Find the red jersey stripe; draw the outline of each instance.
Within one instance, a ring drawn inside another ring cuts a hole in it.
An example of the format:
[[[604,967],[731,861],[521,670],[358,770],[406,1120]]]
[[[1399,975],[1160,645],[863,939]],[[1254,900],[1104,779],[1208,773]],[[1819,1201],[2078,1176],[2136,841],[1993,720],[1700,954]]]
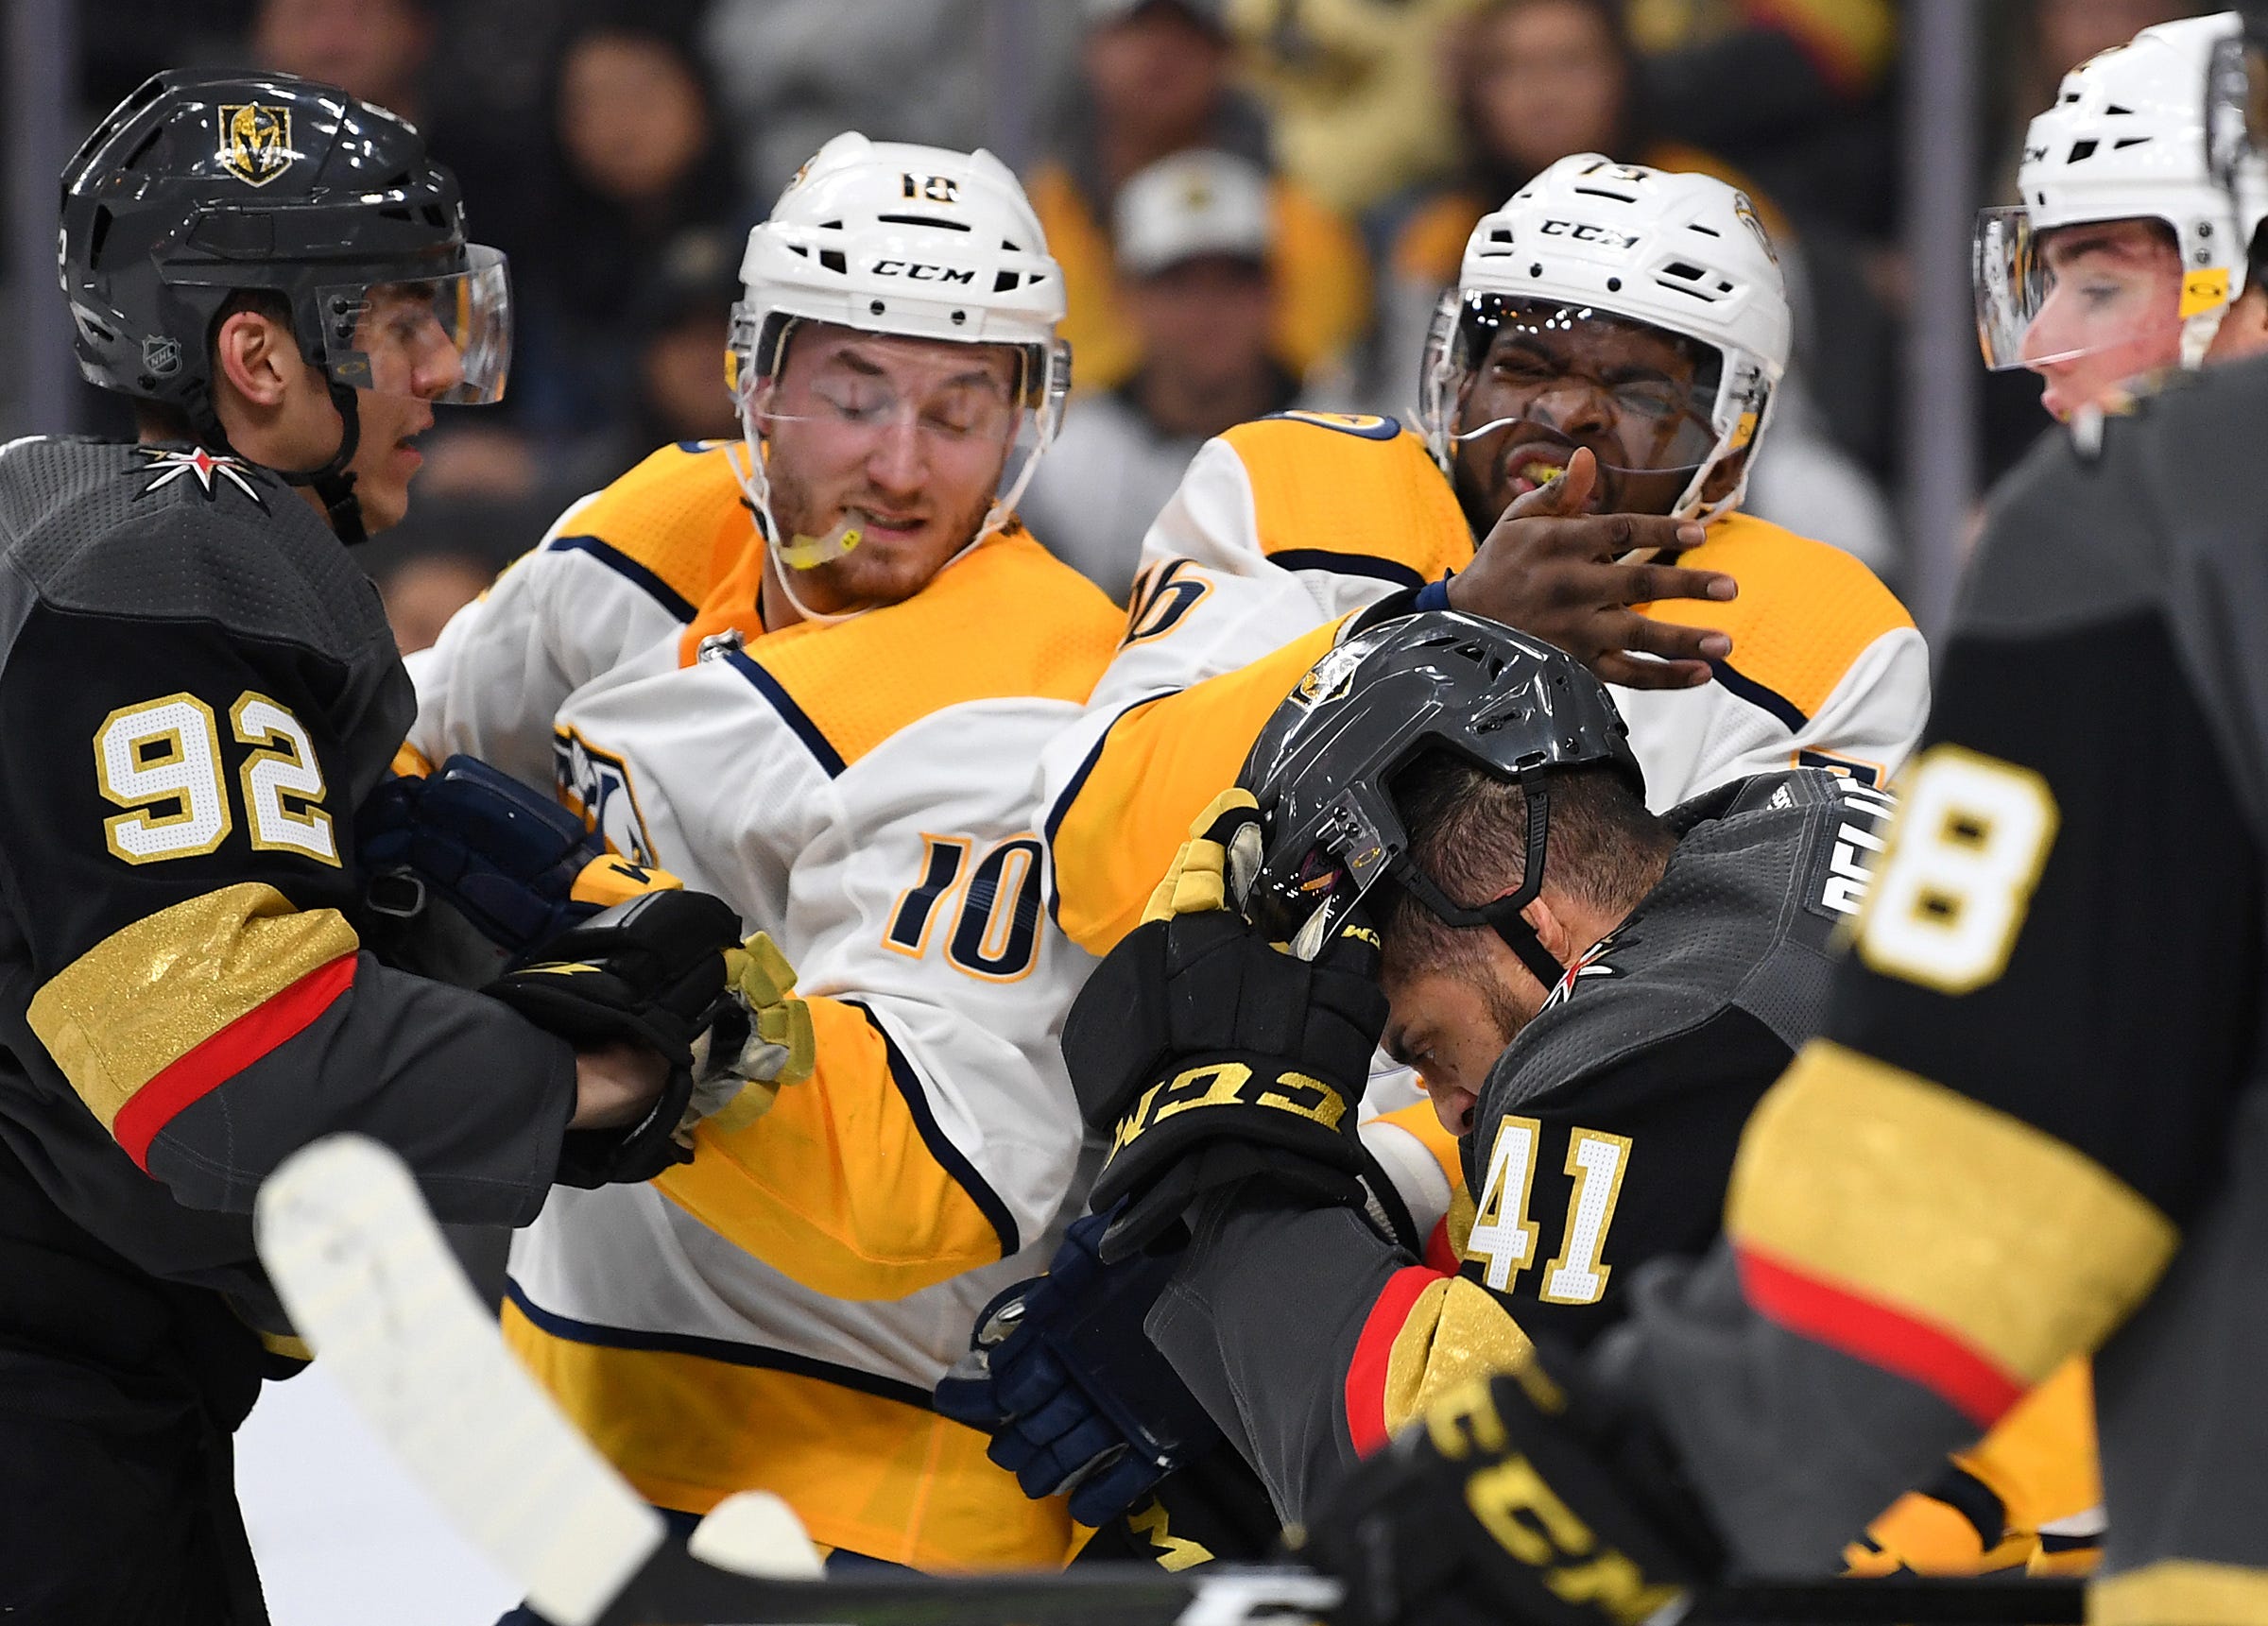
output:
[[[151,1077],[119,1110],[112,1128],[118,1143],[146,1173],[148,1146],[174,1116],[302,1031],[353,984],[358,957],[351,952],[322,964],[190,1050]]]
[[[1926,1387],[1982,1427],[1989,1428],[2022,1396],[2026,1388],[2019,1380],[1939,1326],[1806,1274],[1752,1247],[1735,1247],[1745,1298],[1764,1316],[1790,1330]]]
[[[1398,1270],[1382,1291],[1366,1321],[1350,1361],[1345,1382],[1345,1406],[1350,1441],[1358,1454],[1367,1455],[1385,1444],[1388,1432],[1384,1414],[1385,1392],[1393,1350],[1417,1298],[1427,1287],[1443,1279],[1441,1273],[1424,1267],[1413,1266]]]

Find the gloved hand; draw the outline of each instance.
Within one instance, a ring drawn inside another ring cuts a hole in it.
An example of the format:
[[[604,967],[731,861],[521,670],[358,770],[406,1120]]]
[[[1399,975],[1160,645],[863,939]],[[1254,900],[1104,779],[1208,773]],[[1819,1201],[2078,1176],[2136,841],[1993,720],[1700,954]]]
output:
[[[1111,950],[1074,1001],[1062,1037],[1067,1065],[1088,1126],[1112,1137],[1111,1151],[1092,1194],[1094,1208],[1126,1205],[1099,1247],[1105,1260],[1115,1260],[1170,1232],[1194,1196],[1213,1187],[1263,1174],[1321,1203],[1362,1203],[1357,1110],[1386,1015],[1386,1000],[1374,982],[1379,938],[1358,909],[1337,916],[1320,942],[1276,946],[1226,905],[1241,885],[1240,860],[1257,857],[1259,814],[1248,794],[1232,791],[1202,813],[1152,904],[1157,912]]]
[[[400,775],[381,782],[356,815],[357,861],[370,880],[372,906],[383,914],[415,918],[438,898],[512,962],[590,916],[645,891],[678,888],[677,878],[608,852],[576,815],[541,793],[472,757],[454,755],[430,776]]]
[[[727,998],[711,1028],[696,1045],[693,1091],[678,1131],[678,1139],[689,1147],[695,1125],[706,1119],[727,1133],[751,1125],[771,1109],[782,1086],[807,1082],[816,1069],[816,1038],[807,1003],[793,993],[798,973],[766,933],[759,932],[725,953]]]
[[[1639,1626],[1694,1584],[1722,1573],[1723,1546],[1683,1482],[1666,1442],[1644,1419],[1616,1415],[1590,1396],[1574,1399],[1534,1361],[1517,1373],[1469,1382],[1447,1395],[1380,1452],[1359,1464],[1307,1530],[1300,1557],[1347,1583],[1347,1600],[1332,1617],[1335,1626]]]
[[[740,921],[728,904],[707,894],[675,890],[649,893],[593,916],[545,944],[528,964],[490,984],[485,990],[541,1026],[580,1044],[626,1038],[650,1046],[669,1064],[669,1077],[651,1111],[627,1130],[570,1130],[563,1139],[558,1182],[582,1187],[643,1181],[693,1155],[677,1136],[692,1099],[696,1045],[706,1037],[726,994],[727,952],[740,948]]]
[[[969,1352],[937,1385],[935,1397],[940,1414],[992,1434],[989,1460],[1015,1474],[1026,1495],[1036,1499],[1068,1492],[1073,1517],[1097,1527],[1124,1512],[1167,1474],[1206,1451],[1220,1434],[1143,1330],[1143,1320],[1175,1267],[1168,1257],[1143,1255],[1107,1264],[1095,1251],[1111,1215],[1088,1215],[1071,1225],[1046,1275],[1012,1285],[992,1300],[979,1317]]]

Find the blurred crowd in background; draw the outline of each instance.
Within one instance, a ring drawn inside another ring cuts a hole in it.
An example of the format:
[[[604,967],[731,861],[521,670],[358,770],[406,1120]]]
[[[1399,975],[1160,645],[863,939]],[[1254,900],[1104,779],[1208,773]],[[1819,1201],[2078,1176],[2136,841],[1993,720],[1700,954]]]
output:
[[[429,438],[412,518],[368,552],[404,648],[419,648],[563,508],[664,442],[737,434],[722,362],[742,237],[809,154],[834,131],[995,150],[1022,173],[1067,280],[1076,393],[1065,427],[1022,505],[1036,535],[1119,598],[1128,590],[1143,534],[1203,439],[1241,420],[1291,406],[1408,415],[1429,317],[1476,220],[1555,159],[1578,151],[1716,175],[1746,189],[1778,246],[1797,317],[1796,359],[1750,487],[1750,509],[1854,552],[1898,587],[1903,551],[1889,473],[1897,465],[1899,335],[1912,273],[1898,237],[1900,7],[1892,0],[107,0],[83,9],[79,128],[159,66],[254,63],[332,81],[412,118],[464,182],[473,235],[508,252],[519,324],[507,402],[449,413]],[[2151,24],[2204,9],[2156,0],[2014,0],[1987,8],[1981,198],[2011,202],[2022,130],[2067,68]],[[2019,372],[1989,380],[1975,428],[1986,478],[2003,471],[2047,425],[2036,383]],[[116,400],[87,392],[79,426],[127,436]]]

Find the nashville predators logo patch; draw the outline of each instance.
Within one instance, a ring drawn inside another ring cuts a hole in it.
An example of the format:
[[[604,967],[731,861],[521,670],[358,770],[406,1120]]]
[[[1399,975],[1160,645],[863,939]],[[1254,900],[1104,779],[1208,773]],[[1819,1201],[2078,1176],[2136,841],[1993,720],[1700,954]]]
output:
[[[139,499],[186,479],[194,479],[209,501],[216,493],[216,481],[225,481],[264,508],[265,503],[256,488],[248,480],[244,464],[230,456],[217,455],[201,447],[184,451],[138,446],[137,454],[149,460],[138,471],[153,475],[135,494]]]
[[[298,155],[291,145],[290,111],[287,107],[253,103],[221,105],[218,110],[219,128],[217,158],[222,168],[249,185],[257,187],[268,184],[285,172]]]

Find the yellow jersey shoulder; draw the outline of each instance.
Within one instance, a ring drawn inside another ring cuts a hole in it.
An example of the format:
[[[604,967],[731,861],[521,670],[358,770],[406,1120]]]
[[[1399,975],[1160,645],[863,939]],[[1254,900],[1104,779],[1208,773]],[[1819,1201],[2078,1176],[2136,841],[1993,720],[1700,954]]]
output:
[[[988,539],[909,599],[837,624],[805,623],[750,641],[746,653],[769,674],[848,766],[914,723],[952,706],[992,698],[1031,697],[1082,704],[1116,649],[1125,613],[1104,593],[1019,527]]]
[[[1408,586],[1421,585],[1470,561],[1473,537],[1448,480],[1432,459],[1421,437],[1391,417],[1293,410],[1234,426],[1222,436],[1243,464],[1252,489],[1258,543],[1267,556],[1287,568],[1332,568],[1377,574]]]
[[[593,497],[563,524],[550,547],[582,547],[638,582],[682,620],[690,620],[714,585],[754,540],[755,531],[730,460],[733,442],[686,441],[662,447]]]
[[[1723,630],[1734,641],[1727,664],[1744,677],[1784,698],[1807,716],[1815,714],[1859,657],[1884,636],[1915,625],[1903,605],[1863,562],[1842,550],[1738,511],[1710,522],[1706,542],[1681,555],[1675,562],[1691,568],[1724,572],[1738,583],[1738,596],[1728,603],[1676,599],[1641,607],[1641,612],[1665,621]]]

